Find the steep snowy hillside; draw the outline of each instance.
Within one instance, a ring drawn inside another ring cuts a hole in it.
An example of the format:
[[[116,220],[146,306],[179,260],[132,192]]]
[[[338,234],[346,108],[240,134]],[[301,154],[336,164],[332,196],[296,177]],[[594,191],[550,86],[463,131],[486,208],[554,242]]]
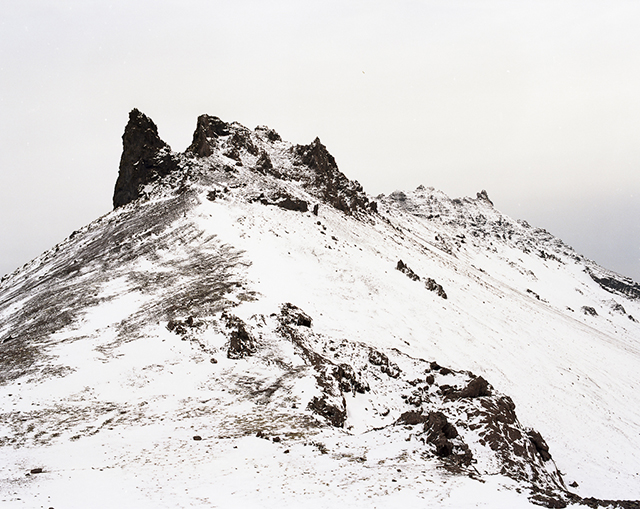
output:
[[[483,190],[476,198],[452,199],[429,187],[372,198],[343,175],[319,139],[306,146],[288,144],[266,126],[253,130],[206,115],[199,117],[192,145],[183,153],[174,152],[160,139],[153,121],[134,109],[123,137],[124,149],[114,195],[115,209],[0,281],[0,443],[2,454],[0,501],[8,507],[268,507],[345,504],[355,507],[395,507],[408,502],[427,507],[606,507],[610,500],[640,500],[640,285],[596,265],[547,232],[501,215]],[[610,505],[638,508],[637,501]]]

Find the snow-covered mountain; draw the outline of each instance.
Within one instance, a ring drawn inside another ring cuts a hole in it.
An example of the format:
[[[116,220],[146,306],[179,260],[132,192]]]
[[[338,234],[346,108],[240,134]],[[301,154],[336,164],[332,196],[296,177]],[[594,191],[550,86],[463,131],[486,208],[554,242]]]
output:
[[[423,507],[639,507],[640,491],[640,284],[598,266],[547,232],[499,213],[483,190],[474,198],[452,199],[430,187],[373,198],[339,171],[334,159],[318,139],[306,146],[288,144],[269,127],[250,129],[206,115],[199,117],[192,145],[183,153],[174,152],[160,139],[154,122],[135,109],[123,134],[124,149],[114,195],[114,209],[0,281],[0,439],[1,463],[0,500],[5,507],[321,507],[339,503],[354,507],[395,507],[408,502]]]

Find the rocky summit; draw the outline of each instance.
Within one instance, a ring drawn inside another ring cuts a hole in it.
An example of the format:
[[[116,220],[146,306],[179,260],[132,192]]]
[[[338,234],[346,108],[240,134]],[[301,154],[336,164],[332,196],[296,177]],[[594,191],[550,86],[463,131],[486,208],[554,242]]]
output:
[[[163,141],[153,120],[133,109],[123,136],[123,152],[110,211],[0,281],[0,445],[3,457],[0,499],[4,507],[330,507],[337,503],[355,507],[397,507],[407,502],[422,507],[640,507],[640,377],[640,284],[595,264],[543,229],[500,214],[484,189],[473,198],[455,198],[427,187],[372,197],[340,171],[334,158],[318,138],[306,146],[288,143],[270,127],[249,128],[208,115],[199,116],[191,145],[177,153]]]

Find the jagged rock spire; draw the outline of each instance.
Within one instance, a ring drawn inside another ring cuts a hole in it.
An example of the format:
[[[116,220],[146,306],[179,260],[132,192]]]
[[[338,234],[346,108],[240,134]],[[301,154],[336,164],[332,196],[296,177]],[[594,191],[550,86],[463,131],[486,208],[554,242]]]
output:
[[[207,157],[213,154],[216,147],[216,138],[230,134],[228,124],[217,117],[204,114],[198,117],[196,130],[195,130],[192,143],[186,150],[192,153],[199,157]]]
[[[308,145],[294,145],[289,150],[291,167],[283,173],[283,167],[276,167],[271,159],[275,144],[282,141],[277,133],[265,126],[257,126],[254,132],[235,123],[229,124],[215,116],[203,114],[199,116],[191,145],[182,153],[174,153],[166,143],[159,138],[157,128],[153,121],[135,108],[130,113],[129,120],[123,135],[123,152],[120,164],[120,169],[114,192],[113,203],[115,208],[136,200],[146,193],[143,187],[179,169],[201,164],[194,160],[217,155],[236,160],[236,165],[243,166],[242,154],[250,154],[247,169],[255,171],[258,175],[270,175],[276,178],[298,181],[306,191],[325,204],[332,206],[348,214],[358,211],[376,211],[376,204],[370,201],[358,181],[351,181],[339,170],[335,160],[318,138]],[[217,159],[210,164],[210,170],[214,172],[220,163]]]
[[[311,185],[317,189],[323,201],[346,213],[350,213],[354,210],[372,208],[360,184],[356,181],[351,181],[339,170],[334,158],[317,136],[310,145],[296,145],[296,152],[302,163],[315,172]]]
[[[487,202],[491,205],[493,206],[494,205],[490,198],[489,198],[488,194],[486,190],[483,190],[477,193],[477,199],[486,201]]]
[[[134,108],[129,114],[129,119],[123,135],[123,152],[121,158],[118,178],[115,186],[113,200],[114,208],[124,205],[140,197],[140,187],[174,170],[177,166],[176,162],[171,156],[171,148],[159,137],[157,127],[153,121],[139,110]]]

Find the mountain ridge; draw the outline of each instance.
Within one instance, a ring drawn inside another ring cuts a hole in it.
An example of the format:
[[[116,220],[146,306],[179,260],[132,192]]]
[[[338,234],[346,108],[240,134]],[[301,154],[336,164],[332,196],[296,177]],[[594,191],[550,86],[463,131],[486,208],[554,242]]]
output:
[[[84,227],[50,251],[0,281],[0,323],[2,394],[7,403],[2,447],[37,458],[47,457],[45,451],[89,443],[110,458],[110,468],[126,474],[133,457],[112,450],[113,437],[149,427],[182,436],[189,422],[209,449],[235,445],[246,453],[257,435],[287,447],[288,468],[298,468],[296,461],[330,462],[350,479],[355,504],[365,504],[368,490],[383,504],[391,487],[386,461],[447,486],[437,469],[444,466],[455,487],[427,490],[403,483],[403,492],[442,505],[441,494],[458,495],[499,478],[502,487],[484,494],[491,499],[525,491],[513,506],[607,505],[606,498],[635,498],[636,473],[632,473],[638,419],[633,388],[639,351],[637,317],[640,313],[634,283],[597,266],[548,233],[500,214],[484,190],[474,198],[451,199],[429,187],[370,198],[358,183],[346,178],[319,139],[306,146],[289,144],[268,127],[250,129],[206,115],[199,117],[191,146],[184,153],[172,153],[149,118],[134,109],[123,137],[123,155],[114,194],[114,211]],[[150,444],[138,457],[158,463],[152,448],[167,449],[172,459],[183,456],[164,438]],[[145,475],[144,496],[157,501],[153,479],[162,471]],[[262,486],[272,497],[305,496]],[[48,409],[41,413],[15,398],[17,394]],[[204,467],[211,464],[195,450],[189,459]],[[168,382],[177,369],[187,390]],[[297,487],[282,465],[274,470]],[[16,460],[10,474],[18,476],[20,462]],[[175,480],[194,488],[181,473]],[[51,482],[62,480],[49,466]],[[596,441],[606,428],[609,442]],[[613,378],[605,363],[617,367]],[[586,412],[595,424],[582,422]]]

